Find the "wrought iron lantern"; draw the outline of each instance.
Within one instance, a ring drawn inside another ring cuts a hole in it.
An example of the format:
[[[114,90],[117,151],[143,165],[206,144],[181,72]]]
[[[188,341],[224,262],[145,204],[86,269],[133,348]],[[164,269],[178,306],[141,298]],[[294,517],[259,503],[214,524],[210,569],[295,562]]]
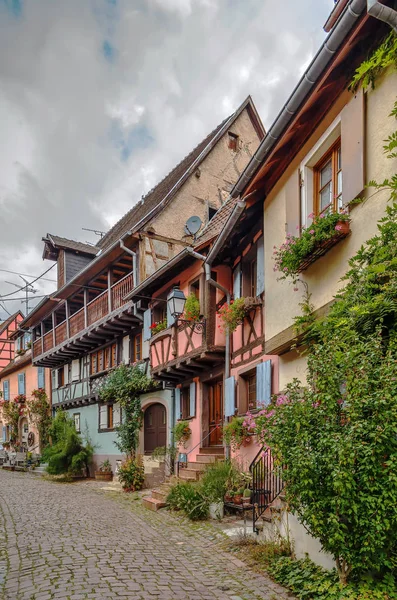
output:
[[[182,290],[181,291],[177,285],[172,290],[167,297],[167,301],[169,312],[175,319],[179,319],[184,312],[185,302],[186,304],[186,298]]]

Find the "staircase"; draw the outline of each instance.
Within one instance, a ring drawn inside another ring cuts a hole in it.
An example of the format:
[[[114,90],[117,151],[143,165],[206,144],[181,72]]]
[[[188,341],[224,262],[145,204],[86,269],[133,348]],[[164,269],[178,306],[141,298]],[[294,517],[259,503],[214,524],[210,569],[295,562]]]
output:
[[[34,475],[42,476],[46,474],[46,470],[48,466],[48,463],[39,463],[41,464],[34,469],[30,469],[30,473],[31,473]]]
[[[167,478],[162,484],[151,491],[151,496],[144,497],[142,500],[143,505],[150,510],[155,511],[166,506],[166,499],[171,487],[179,481],[188,482],[194,482],[198,481],[208,465],[220,460],[224,460],[224,448],[220,446],[200,448],[199,453],[196,457],[196,461],[190,461],[184,466],[179,468],[179,477],[172,476]]]

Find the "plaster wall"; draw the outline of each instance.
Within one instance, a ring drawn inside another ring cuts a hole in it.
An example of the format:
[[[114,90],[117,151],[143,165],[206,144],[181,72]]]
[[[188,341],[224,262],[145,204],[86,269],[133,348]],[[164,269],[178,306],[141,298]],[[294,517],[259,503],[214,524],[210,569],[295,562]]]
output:
[[[188,453],[188,461],[195,461],[200,449],[202,436],[202,426],[201,426],[203,411],[203,388],[198,378],[195,378],[196,384],[196,414],[194,418],[188,419],[189,425],[192,432],[189,440],[185,444],[178,447],[180,453]]]
[[[293,294],[291,283],[284,281],[278,281],[279,273],[273,271],[274,262],[272,258],[273,246],[279,247],[285,238],[286,228],[286,193],[288,180],[297,169],[304,158],[345,106],[351,99],[351,95],[345,91],[300,152],[291,163],[290,167],[267,198],[264,206],[265,252],[265,277],[266,299],[265,309],[266,339],[268,340],[293,324],[293,317],[300,313],[299,303],[302,299],[303,286],[299,286],[299,291]],[[316,310],[328,303],[342,286],[340,279],[348,269],[348,261],[366,240],[377,232],[377,221],[383,216],[388,196],[387,192],[380,192],[373,196],[373,190],[367,190],[363,193],[367,201],[351,209],[351,235],[335,246],[323,257],[319,259],[301,274],[300,278],[308,284],[312,302]],[[389,116],[394,100],[397,86],[397,73],[389,73],[378,81],[375,89],[365,93],[366,106],[365,117],[365,159],[366,181],[373,179],[381,181],[395,172],[395,161],[387,160],[383,153],[383,141],[395,128],[395,124]]]

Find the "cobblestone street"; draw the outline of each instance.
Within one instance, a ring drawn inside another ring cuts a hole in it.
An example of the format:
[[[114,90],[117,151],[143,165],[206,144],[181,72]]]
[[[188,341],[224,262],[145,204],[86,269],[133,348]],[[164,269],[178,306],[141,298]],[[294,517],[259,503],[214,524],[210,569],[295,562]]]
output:
[[[142,508],[140,503],[116,492],[109,493],[92,483],[54,484],[28,474],[0,471],[0,591],[1,600],[43,600],[58,599],[71,600],[121,598],[174,600],[183,599],[279,600],[289,597],[283,589],[264,576],[257,574],[232,555],[220,549],[222,534],[209,524],[191,524],[167,512],[154,513]],[[6,573],[4,589],[2,591],[2,573]]]

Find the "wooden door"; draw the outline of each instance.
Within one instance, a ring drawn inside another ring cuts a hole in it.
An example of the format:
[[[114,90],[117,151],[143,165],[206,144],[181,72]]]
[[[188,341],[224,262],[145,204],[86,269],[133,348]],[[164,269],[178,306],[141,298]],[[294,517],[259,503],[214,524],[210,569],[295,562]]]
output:
[[[217,425],[222,425],[223,421],[223,382],[219,381],[209,386],[209,427],[210,433],[209,442],[209,446],[222,445],[222,431],[221,427],[214,429]]]
[[[150,406],[146,409],[144,416],[144,450],[145,454],[151,454],[155,448],[166,446],[166,411],[164,406],[158,403]]]

